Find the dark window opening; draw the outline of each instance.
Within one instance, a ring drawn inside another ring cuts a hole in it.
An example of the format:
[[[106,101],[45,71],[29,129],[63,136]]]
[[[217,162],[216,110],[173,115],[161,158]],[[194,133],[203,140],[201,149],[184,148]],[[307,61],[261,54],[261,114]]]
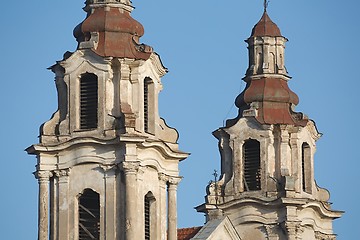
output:
[[[261,190],[261,178],[260,155],[260,144],[258,141],[254,140],[248,140],[244,143],[243,147],[243,151],[244,169],[243,167],[244,173],[244,187],[245,191]]]
[[[86,189],[79,199],[79,240],[91,240],[96,239],[96,240],[100,239],[100,205],[99,194],[95,192],[90,189]]]
[[[149,197],[145,196],[144,205],[144,210],[145,228],[145,240],[150,240],[150,232],[151,228],[150,209],[151,201]]]
[[[80,130],[87,130],[97,128],[98,122],[98,79],[96,75],[90,73],[86,73],[81,76],[80,83]]]
[[[149,78],[145,78],[144,81],[144,130],[145,132],[149,132],[149,113],[150,115],[149,109],[150,111],[149,102],[150,97],[149,92],[149,86],[151,83],[151,79]]]
[[[303,143],[302,146],[302,187],[303,191],[308,192],[306,193],[311,193],[311,182],[310,173],[311,169],[310,168],[311,154],[311,150],[309,144],[305,143]]]

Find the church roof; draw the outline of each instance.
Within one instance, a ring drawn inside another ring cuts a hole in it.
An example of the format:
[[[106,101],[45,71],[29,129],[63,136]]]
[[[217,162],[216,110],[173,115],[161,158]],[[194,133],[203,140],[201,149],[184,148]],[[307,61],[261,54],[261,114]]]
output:
[[[250,38],[246,41],[249,45],[249,59],[250,65],[247,71],[244,79],[247,83],[246,87],[242,93],[237,97],[235,104],[241,111],[242,116],[254,116],[259,123],[264,124],[284,124],[300,126],[305,126],[307,121],[306,117],[301,113],[296,113],[293,108],[299,103],[299,99],[296,93],[291,90],[288,85],[288,81],[290,78],[287,74],[286,68],[284,64],[284,50],[287,39],[282,36],[279,28],[270,18],[265,8],[264,12],[261,18],[253,28]],[[257,38],[263,38],[259,42]],[[264,47],[266,45],[269,47]]]
[[[252,30],[251,37],[266,36],[274,37],[281,36],[282,36],[280,30],[276,24],[271,20],[266,11],[265,10],[261,18],[257,24],[256,24]]]
[[[124,6],[121,4],[111,4],[105,3],[96,7],[90,4],[87,4],[86,8],[88,12],[88,17],[74,29],[74,35],[79,43],[91,41],[94,33],[98,34],[95,41],[97,42],[96,47],[91,48],[94,52],[103,57],[117,57],[148,60],[152,52],[152,48],[144,44],[140,44],[139,41],[140,37],[144,35],[144,28],[140,23],[131,17],[131,11],[118,9]]]
[[[178,238],[178,240],[189,240],[193,237],[199,232],[202,227],[191,227],[189,228],[182,228],[177,230]]]

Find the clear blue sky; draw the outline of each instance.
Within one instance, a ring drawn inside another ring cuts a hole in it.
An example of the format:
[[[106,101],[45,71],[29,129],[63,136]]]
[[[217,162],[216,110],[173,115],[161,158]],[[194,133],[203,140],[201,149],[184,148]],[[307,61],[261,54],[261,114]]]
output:
[[[133,0],[135,7],[133,16],[145,26],[145,35],[140,41],[152,46],[161,57],[164,64],[171,71],[163,78],[164,88],[160,100],[160,113],[170,126],[177,128],[180,134],[180,148],[193,154],[181,164],[181,174],[184,178],[179,188],[178,199],[179,227],[203,225],[204,217],[192,208],[203,203],[206,185],[212,178],[212,171],[219,168],[220,159],[216,140],[210,133],[222,125],[224,120],[236,116],[234,101],[245,85],[241,80],[247,67],[248,56],[244,40],[249,37],[252,28],[262,15],[262,0],[234,1],[196,0],[171,1],[149,0],[145,1]],[[317,184],[330,190],[334,209],[346,211],[345,215],[333,224],[339,240],[358,239],[359,219],[359,177],[360,161],[359,157],[360,133],[358,123],[360,117],[358,96],[360,89],[359,58],[360,20],[359,16],[360,0],[325,1],[303,0],[299,1],[271,0],[268,12],[273,21],[277,23],[285,37],[289,39],[286,51],[286,65],[292,79],[288,85],[300,96],[300,103],[297,109],[316,121],[319,131],[324,134],[317,144],[318,148],[315,158],[315,171]],[[27,156],[23,149],[37,142],[38,128],[58,107],[53,73],[45,69],[62,58],[63,52],[75,50],[76,42],[72,35],[72,30],[86,16],[82,9],[84,0],[48,1],[14,1],[2,4],[0,49],[1,91],[0,95],[1,113],[0,123],[1,145],[1,172],[0,176],[1,192],[0,219],[1,239],[36,239],[37,225],[37,182],[32,174],[36,160],[34,156]]]

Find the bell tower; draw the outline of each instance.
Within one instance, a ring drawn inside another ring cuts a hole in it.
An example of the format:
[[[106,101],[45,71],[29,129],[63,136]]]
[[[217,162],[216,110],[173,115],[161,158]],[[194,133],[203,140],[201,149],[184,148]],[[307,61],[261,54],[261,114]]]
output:
[[[162,239],[177,240],[176,201],[177,185],[180,181],[178,163],[189,155],[178,149],[178,134],[176,129],[169,127],[158,114],[158,96],[162,88],[161,78],[168,72],[152,48],[139,42],[140,38],[144,33],[143,26],[131,17],[133,7],[130,0],[86,0],[84,9],[87,14],[86,19],[74,28],[74,35],[78,43],[76,52],[65,52],[64,58],[48,69],[54,72],[58,98],[58,108],[51,118],[40,127],[40,142],[27,148],[27,152],[37,156],[37,162],[35,175],[39,183],[39,208],[38,239],[66,240],[75,239],[129,239]]]
[[[238,116],[234,119],[227,121],[226,126],[212,132],[219,141],[219,148],[221,156],[221,176],[219,181],[213,182],[208,185],[204,204],[197,207],[197,211],[205,213],[208,221],[227,216],[231,221],[241,239],[253,240],[266,239],[274,240],[297,239],[336,239],[332,226],[332,221],[341,216],[342,212],[332,210],[329,201],[330,194],[327,190],[318,186],[315,181],[314,174],[314,156],[316,149],[316,142],[321,136],[317,129],[314,121],[309,119],[304,114],[293,111],[299,101],[298,96],[289,89],[288,82],[291,78],[288,74],[285,65],[285,44],[287,40],[281,33],[279,27],[269,18],[266,8],[260,20],[254,27],[250,36],[247,40],[249,56],[249,66],[243,79],[246,83],[245,89],[236,99],[235,103],[239,110]]]

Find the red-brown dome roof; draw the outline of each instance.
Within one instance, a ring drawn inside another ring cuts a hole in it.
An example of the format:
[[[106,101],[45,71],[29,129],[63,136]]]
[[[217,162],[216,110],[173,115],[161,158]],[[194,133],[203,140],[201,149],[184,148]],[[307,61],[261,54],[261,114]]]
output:
[[[74,35],[79,43],[85,41],[89,41],[90,33],[97,32],[98,34],[98,47],[92,50],[98,54],[98,55],[106,57],[122,57],[138,59],[143,59],[145,60],[149,58],[152,50],[150,47],[143,44],[138,43],[139,39],[144,33],[144,29],[141,24],[131,17],[130,12],[122,11],[115,7],[110,7],[109,9],[101,8],[97,8],[80,24],[74,29]]]
[[[260,20],[254,27],[252,30],[251,37],[267,36],[274,37],[282,36],[280,30],[276,24],[271,20],[266,11],[265,10]]]

